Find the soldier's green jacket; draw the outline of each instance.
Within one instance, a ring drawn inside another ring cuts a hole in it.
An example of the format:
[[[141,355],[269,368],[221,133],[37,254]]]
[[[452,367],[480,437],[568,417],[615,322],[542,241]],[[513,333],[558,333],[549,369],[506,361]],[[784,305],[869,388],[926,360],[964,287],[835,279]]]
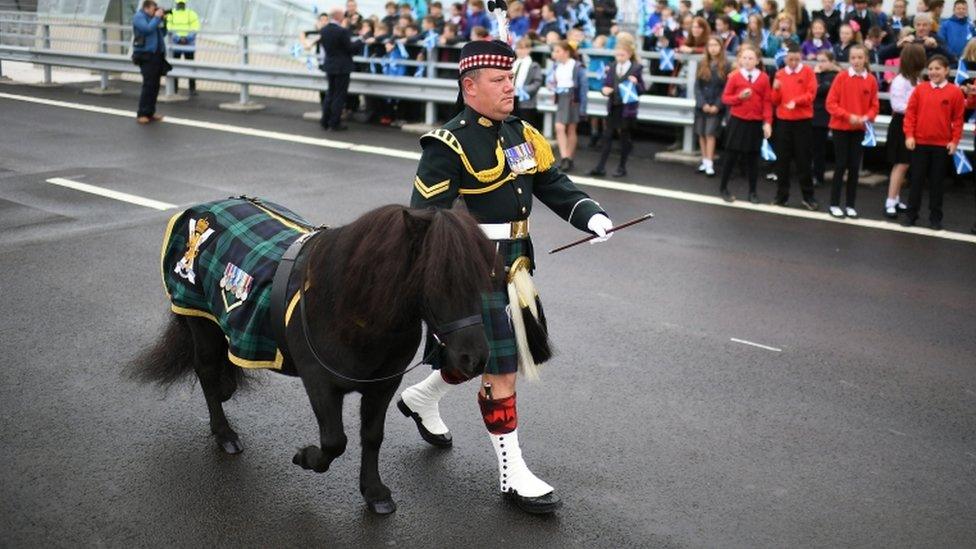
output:
[[[411,207],[427,207],[450,208],[459,196],[463,198],[469,212],[481,223],[499,223],[525,220],[531,215],[534,196],[578,229],[588,232],[587,223],[592,215],[604,212],[598,203],[576,187],[569,178],[556,167],[551,147],[538,131],[514,115],[502,122],[491,121],[467,106],[464,111],[441,127],[420,137],[423,152],[415,179]],[[514,174],[503,151],[526,143],[530,143],[537,165],[526,173]]]

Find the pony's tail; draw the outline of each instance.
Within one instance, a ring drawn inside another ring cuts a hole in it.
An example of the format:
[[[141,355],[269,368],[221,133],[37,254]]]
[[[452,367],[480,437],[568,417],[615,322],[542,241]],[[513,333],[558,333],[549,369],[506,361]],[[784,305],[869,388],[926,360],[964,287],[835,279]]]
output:
[[[162,335],[154,344],[143,351],[128,365],[126,374],[129,378],[142,383],[155,383],[162,386],[169,386],[180,380],[185,376],[193,372],[193,352],[192,335],[185,317],[171,313],[170,318]]]

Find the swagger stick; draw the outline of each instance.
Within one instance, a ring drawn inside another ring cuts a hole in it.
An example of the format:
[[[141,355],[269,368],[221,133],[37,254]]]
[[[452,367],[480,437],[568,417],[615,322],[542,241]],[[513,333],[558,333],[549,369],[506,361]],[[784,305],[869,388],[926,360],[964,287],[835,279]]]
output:
[[[612,228],[607,231],[608,235],[620,230],[648,220],[654,217],[654,213],[648,213],[644,215]],[[549,254],[553,254],[598,238],[600,238],[596,235],[592,235],[581,239],[549,251]]]

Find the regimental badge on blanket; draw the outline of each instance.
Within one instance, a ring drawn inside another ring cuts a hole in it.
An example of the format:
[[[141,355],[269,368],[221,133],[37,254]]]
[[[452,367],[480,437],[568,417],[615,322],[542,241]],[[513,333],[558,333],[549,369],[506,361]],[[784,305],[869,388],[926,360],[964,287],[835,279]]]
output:
[[[219,287],[223,290],[222,294],[225,311],[229,312],[242,304],[247,298],[250,292],[253,282],[253,277],[232,263],[227,263],[224,272],[224,274],[219,283]]]
[[[509,167],[512,172],[516,174],[524,174],[537,167],[535,152],[532,143],[526,142],[504,150],[504,153]]]
[[[201,246],[215,233],[214,229],[210,228],[210,223],[205,217],[198,220],[191,218],[188,225],[189,229],[189,238],[186,252],[175,267],[174,272],[183,278],[188,280],[191,284],[195,284],[196,276],[194,270],[194,263]]]

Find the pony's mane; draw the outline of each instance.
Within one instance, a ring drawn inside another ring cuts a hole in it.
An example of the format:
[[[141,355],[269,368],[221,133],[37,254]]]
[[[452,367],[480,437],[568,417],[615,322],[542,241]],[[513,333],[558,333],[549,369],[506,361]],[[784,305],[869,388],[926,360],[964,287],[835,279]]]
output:
[[[336,273],[331,281],[336,302],[324,314],[331,318],[342,339],[351,343],[362,343],[402,326],[405,320],[420,316],[423,296],[434,296],[438,299],[454,301],[467,300],[488,288],[494,257],[494,249],[471,216],[462,210],[427,209],[418,210],[399,205],[387,205],[368,212],[348,225],[341,227],[332,246],[315,246],[310,252],[309,273]],[[339,273],[328,268],[330,261],[342,265]],[[344,261],[336,256],[337,251],[345,255]]]

